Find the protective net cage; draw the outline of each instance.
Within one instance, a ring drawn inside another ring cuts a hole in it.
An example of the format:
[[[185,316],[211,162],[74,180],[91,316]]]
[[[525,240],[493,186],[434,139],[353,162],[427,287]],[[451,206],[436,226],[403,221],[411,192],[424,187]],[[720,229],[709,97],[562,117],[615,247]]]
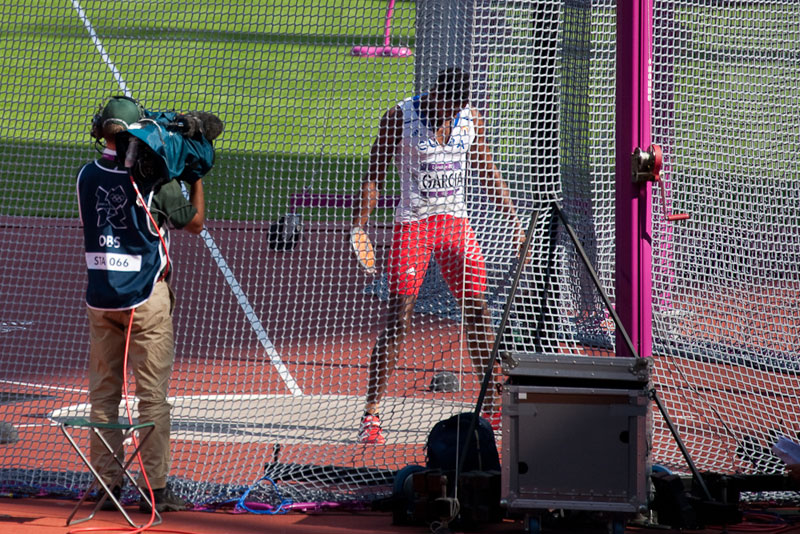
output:
[[[654,2],[652,84],[652,141],[663,146],[667,189],[664,202],[656,189],[653,222],[654,263],[653,268],[654,337],[659,388],[673,409],[682,432],[693,437],[686,442],[690,453],[709,469],[720,472],[782,473],[785,465],[770,450],[780,435],[798,441],[798,373],[800,270],[798,264],[800,196],[782,169],[792,168],[799,156],[789,148],[800,138],[798,78],[798,21],[800,6],[792,2],[688,2]],[[680,454],[674,445],[656,446],[664,462],[681,464]],[[687,211],[692,219],[675,223],[665,223],[665,215]]]
[[[243,496],[275,508],[284,502],[364,502],[391,491],[395,472],[408,465],[425,463],[425,440],[435,422],[474,408],[488,351],[505,304],[520,241],[514,217],[524,230],[533,222],[530,257],[524,265],[501,344],[508,351],[597,356],[613,355],[615,330],[596,288],[548,206],[560,201],[607,293],[614,301],[616,3],[589,0],[207,1],[123,1],[1,2],[3,83],[0,89],[0,363],[0,485],[13,491],[80,492],[90,477],[58,429],[61,421],[89,415],[86,265],[76,197],[76,172],[98,156],[89,134],[91,120],[108,95],[132,95],[147,109],[215,112],[225,123],[213,169],[204,180],[207,225],[199,236],[171,229],[172,288],[175,294],[175,360],[168,391],[172,405],[171,484],[193,503],[219,504]],[[784,469],[768,450],[778,435],[796,437],[800,198],[790,176],[798,134],[798,7],[792,2],[664,2],[655,2],[651,99],[653,141],[665,149],[666,206],[655,196],[653,223],[654,380],[700,470],[770,474]],[[448,286],[467,287],[472,277],[454,272],[445,253],[429,259],[409,325],[379,407],[385,444],[360,443],[358,434],[368,392],[370,357],[393,309],[388,263],[403,175],[391,166],[380,199],[365,228],[376,250],[377,271],[370,274],[358,264],[350,242],[351,224],[382,115],[408,97],[430,93],[441,71],[452,67],[470,73],[470,101],[483,120],[482,138],[499,171],[513,211],[476,169],[463,173],[464,205],[488,278],[481,299],[458,299]],[[678,471],[687,467],[662,422],[655,416],[654,460]],[[691,220],[667,224],[663,211],[690,211]],[[137,415],[134,399],[120,404],[120,419]],[[475,343],[475,321],[490,327]]]

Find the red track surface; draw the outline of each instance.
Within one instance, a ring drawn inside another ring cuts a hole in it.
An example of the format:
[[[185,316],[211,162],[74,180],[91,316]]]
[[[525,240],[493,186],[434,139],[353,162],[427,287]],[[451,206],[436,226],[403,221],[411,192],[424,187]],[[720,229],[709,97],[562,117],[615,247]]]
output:
[[[350,261],[345,234],[311,233],[300,249],[287,253],[265,251],[260,264],[252,256],[251,246],[267,241],[263,227],[219,224],[211,230],[221,250],[238,273],[247,273],[240,283],[274,344],[306,395],[332,393],[358,395],[364,391],[368,353],[378,333],[383,303],[361,291],[369,280],[357,271],[340,268]],[[14,226],[13,222],[2,231],[20,234],[0,244],[32,240],[61,242],[63,246],[50,255],[48,265],[25,266],[24,273],[9,250],[0,250],[0,268],[10,280],[23,280],[16,286],[4,283],[3,319],[36,320],[36,328],[3,334],[4,349],[0,351],[0,378],[64,388],[86,388],[82,367],[87,340],[82,295],[85,279],[80,260],[80,239],[75,221],[45,221],[41,227]],[[208,258],[208,250],[195,239],[177,232],[172,244],[178,272],[175,284],[180,300],[176,313],[179,350],[174,377],[188,395],[254,393],[250,375],[228,373],[229,365],[252,365],[254,372],[265,372],[262,387],[284,393],[281,380],[265,360],[263,348],[249,328],[219,269]],[[687,408],[687,399],[697,405],[690,407],[699,415],[690,421],[676,421],[692,452],[704,453],[711,446],[723,450],[721,461],[735,471],[734,444],[719,430],[713,413],[705,413],[699,395],[738,394],[739,403],[724,417],[734,420],[743,414],[769,412],[800,425],[800,407],[785,402],[800,395],[797,380],[784,381],[775,395],[776,374],[728,365],[692,363],[691,376],[697,391],[666,387],[660,390],[665,404]],[[320,513],[265,516],[193,512],[168,515],[164,528],[204,534],[259,532],[303,533],[308,532],[430,532],[427,528],[393,527],[387,514]],[[433,370],[442,370],[443,354],[457,351],[459,331],[450,322],[426,315],[416,325],[391,384],[389,395],[420,397],[434,396],[424,390]],[[28,534],[69,532],[63,525],[74,501],[29,498],[21,500],[0,499],[0,533]],[[41,425],[43,416],[61,393],[50,389],[47,399],[0,406],[0,420]],[[183,456],[172,474],[190,474],[194,461],[212,462],[231,453],[226,447],[212,453],[197,443],[180,444]],[[71,451],[63,449],[37,452],[29,457],[31,468],[75,466]],[[381,451],[382,460],[392,460],[398,467],[422,461],[419,448],[386,446]],[[364,448],[353,444],[330,451],[332,457],[349,459],[350,465],[363,465]],[[752,384],[763,384],[768,394],[734,392],[743,372]],[[263,457],[263,444],[238,444],[237,456]],[[116,513],[103,513],[90,526],[124,526]],[[662,431],[655,444],[682,463],[670,440]],[[484,532],[521,531],[521,523],[494,525]],[[223,294],[228,301],[214,303],[210,315],[204,315],[206,298]],[[19,429],[21,443],[40,442],[24,426]],[[668,361],[656,358],[657,373],[673,372]],[[467,376],[464,386],[475,392],[476,382]],[[305,293],[310,279],[313,283],[313,301]],[[226,331],[249,332],[228,338]],[[39,269],[38,279],[32,279],[30,271]],[[63,316],[50,315],[57,308]],[[59,433],[56,426],[45,430]],[[38,358],[33,366],[27,358]],[[321,375],[325,381],[311,381]],[[49,442],[61,442],[60,435]],[[283,453],[291,455],[291,445]]]
[[[163,523],[146,532],[171,532],[195,534],[419,534],[431,534],[431,529],[425,526],[393,526],[390,514],[374,512],[338,512],[294,513],[272,516],[218,512],[182,512],[165,514]],[[75,502],[50,499],[13,499],[0,498],[0,531],[4,534],[58,534],[79,533],[81,528],[106,529],[98,532],[124,533],[132,531],[117,512],[101,512],[91,521],[70,527],[64,526]],[[763,534],[800,533],[800,527],[780,530],[761,524],[744,523],[727,528],[709,528],[702,530],[681,530],[627,526],[625,534],[668,534],[682,532],[686,534],[741,534],[757,532]],[[606,534],[606,527],[601,522],[582,525],[544,527],[543,534]],[[506,521],[501,523],[480,526],[468,532],[491,534],[524,534],[523,521]],[[134,514],[134,520],[147,519],[146,516]]]

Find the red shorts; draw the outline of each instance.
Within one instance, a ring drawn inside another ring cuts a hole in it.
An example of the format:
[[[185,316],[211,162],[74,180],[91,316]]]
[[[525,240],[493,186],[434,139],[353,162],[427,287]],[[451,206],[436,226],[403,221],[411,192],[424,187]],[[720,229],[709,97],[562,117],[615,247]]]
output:
[[[395,294],[406,295],[417,295],[422,284],[431,256],[435,258],[441,269],[442,274],[454,296],[459,299],[464,296],[477,297],[483,294],[487,287],[487,279],[485,261],[473,231],[467,219],[454,217],[449,215],[434,215],[419,221],[395,224],[392,247],[388,262],[388,278],[390,291]]]

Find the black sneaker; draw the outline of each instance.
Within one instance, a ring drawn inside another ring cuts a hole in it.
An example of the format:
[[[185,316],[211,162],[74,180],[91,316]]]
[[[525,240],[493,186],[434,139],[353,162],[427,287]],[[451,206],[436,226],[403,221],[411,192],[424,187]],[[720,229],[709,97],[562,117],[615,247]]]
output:
[[[160,513],[185,510],[189,507],[189,503],[176,494],[168,487],[153,490],[155,505],[156,510]],[[139,506],[140,512],[147,513],[151,513],[151,507],[144,499],[140,499]]]
[[[105,511],[116,511],[117,508],[114,502],[108,496],[105,501],[101,504],[100,510]],[[122,490],[120,486],[114,486],[112,489],[112,493],[117,500],[121,503],[121,498]],[[102,494],[100,497],[102,498]]]

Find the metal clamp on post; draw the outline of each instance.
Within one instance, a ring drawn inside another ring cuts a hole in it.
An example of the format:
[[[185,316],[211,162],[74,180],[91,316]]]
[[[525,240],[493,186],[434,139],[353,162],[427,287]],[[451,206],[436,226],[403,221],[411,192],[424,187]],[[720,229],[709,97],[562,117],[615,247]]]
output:
[[[689,219],[690,215],[686,213],[681,213],[667,214],[665,186],[660,174],[663,163],[663,154],[660,145],[653,144],[645,151],[638,147],[634,150],[631,159],[632,177],[634,184],[641,184],[649,181],[657,183],[660,189],[664,219],[669,222]]]

